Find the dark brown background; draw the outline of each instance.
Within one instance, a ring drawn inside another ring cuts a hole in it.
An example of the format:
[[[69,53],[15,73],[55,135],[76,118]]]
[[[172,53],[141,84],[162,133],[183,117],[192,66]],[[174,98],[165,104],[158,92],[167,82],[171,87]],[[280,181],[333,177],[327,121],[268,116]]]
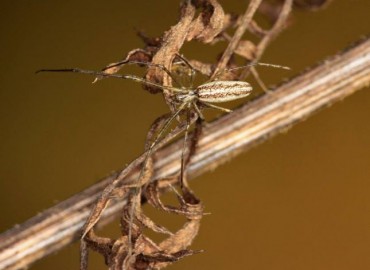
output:
[[[97,69],[124,56],[126,52],[142,45],[133,30],[135,26],[156,37],[176,22],[178,1],[116,1],[23,1],[2,3],[0,22],[0,103],[0,231],[4,231],[90,185],[113,170],[120,168],[142,153],[146,131],[155,117],[168,111],[161,96],[147,94],[138,84],[129,81],[107,80],[91,85],[91,79],[81,75],[61,74],[33,75],[36,69],[50,67],[78,67]],[[212,214],[204,218],[200,234],[193,245],[193,249],[205,249],[205,253],[188,258],[174,265],[172,269],[370,269],[370,139],[370,93],[368,88],[320,113],[283,134],[254,149],[212,172],[198,178],[191,184]],[[337,52],[369,31],[369,16],[370,4],[368,0],[347,1],[336,0],[327,9],[314,13],[295,13],[295,23],[274,42],[263,57],[262,61],[290,66],[294,71],[286,73],[280,70],[260,68],[260,74],[267,83],[277,83],[284,77],[296,74],[305,67]],[[78,269],[78,245],[75,244],[44,260],[33,265],[30,269]],[[188,58],[210,60],[224,47],[220,45],[212,47],[193,44],[182,50]],[[225,10],[241,13],[247,5],[246,1],[224,1]],[[174,230],[182,221],[162,214],[159,220]],[[101,257],[94,257],[91,269],[104,269]],[[110,225],[107,233],[112,236],[118,231],[115,225]],[[140,69],[128,67],[125,72],[140,74]]]

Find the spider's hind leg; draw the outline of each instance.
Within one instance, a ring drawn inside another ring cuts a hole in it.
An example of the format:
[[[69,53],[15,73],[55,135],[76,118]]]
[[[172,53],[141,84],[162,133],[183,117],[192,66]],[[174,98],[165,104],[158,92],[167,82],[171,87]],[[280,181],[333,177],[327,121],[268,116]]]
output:
[[[184,193],[187,192],[191,192],[187,180],[186,173],[186,169],[190,162],[192,157],[195,155],[197,148],[200,135],[201,135],[203,122],[203,117],[199,115],[197,110],[193,111],[189,109],[186,116],[187,124],[185,132],[183,145],[181,157],[180,179],[180,186]],[[188,138],[189,130],[191,122],[191,113],[195,113],[197,117],[194,131],[193,132],[190,143],[188,145]],[[188,148],[188,152],[186,156],[185,155],[187,147]]]
[[[233,111],[232,110],[218,106],[207,102],[203,102],[201,103],[207,107],[219,110],[223,112],[229,113]]]

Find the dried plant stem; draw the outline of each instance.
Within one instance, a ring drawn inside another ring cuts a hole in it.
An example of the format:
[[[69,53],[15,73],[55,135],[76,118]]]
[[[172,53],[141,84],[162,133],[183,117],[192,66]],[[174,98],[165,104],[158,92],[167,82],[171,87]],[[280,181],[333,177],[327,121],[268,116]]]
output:
[[[256,144],[286,129],[295,123],[303,120],[318,110],[334,103],[370,84],[370,39],[367,38],[345,52],[300,75],[277,88],[275,92],[263,96],[208,125],[199,141],[199,147],[189,166],[189,177],[192,178],[214,168]],[[26,222],[0,235],[0,269],[17,269],[25,267],[37,260],[64,247],[79,238],[82,227],[93,205],[103,189],[115,177],[108,177],[99,183],[32,218]],[[180,165],[179,158],[182,146],[181,140],[158,151],[154,156],[155,160],[155,178],[160,178],[178,172]],[[104,223],[122,208],[126,200],[122,200],[116,203],[111,203],[106,209],[102,219]],[[137,172],[127,177],[127,182],[137,177]]]
[[[255,55],[253,60],[252,63],[257,63],[260,59],[271,41],[284,29],[285,25],[286,22],[291,11],[293,3],[293,0],[285,0],[278,17],[272,28],[266,32],[266,33],[262,39],[257,46],[256,49]],[[240,77],[240,80],[244,80],[249,74],[249,70],[247,68]],[[250,68],[256,73],[257,73],[254,67]],[[255,74],[254,76],[256,77],[259,76]]]
[[[227,64],[238,45],[241,39],[251,22],[253,17],[262,1],[263,0],[253,0],[249,3],[248,7],[245,12],[238,27],[228,45],[216,67],[211,78],[212,80],[221,70],[225,69]]]

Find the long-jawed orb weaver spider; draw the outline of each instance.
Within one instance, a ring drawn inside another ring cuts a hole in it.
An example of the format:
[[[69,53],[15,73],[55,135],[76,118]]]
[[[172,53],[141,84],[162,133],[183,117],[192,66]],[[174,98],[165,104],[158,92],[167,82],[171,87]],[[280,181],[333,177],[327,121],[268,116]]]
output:
[[[86,70],[78,68],[73,68],[69,69],[41,69],[35,73],[44,72],[72,72],[92,75],[98,78],[112,77],[114,78],[127,79],[143,83],[149,86],[153,86],[161,89],[170,95],[173,104],[171,104],[175,109],[162,126],[154,140],[148,148],[148,155],[149,157],[154,147],[174,120],[184,111],[193,113],[202,120],[205,120],[200,108],[211,108],[219,110],[223,112],[231,112],[231,110],[216,105],[213,103],[221,103],[235,100],[243,98],[249,95],[253,89],[249,83],[244,81],[210,81],[195,87],[186,88],[182,87],[164,86],[140,77],[133,75],[112,74],[101,71]],[[137,61],[122,61],[108,67],[110,68],[125,64],[132,64],[145,65],[149,67],[156,67],[162,69],[171,77],[173,81],[178,82],[167,68],[161,65]],[[290,69],[289,67],[265,63],[253,63],[249,65],[228,69],[223,72],[225,72],[257,65],[286,69]],[[186,59],[178,55],[181,61],[186,64],[191,71],[191,83],[193,83],[193,77],[195,70]],[[187,126],[185,134],[186,139],[189,128]],[[181,176],[180,185],[184,184]]]

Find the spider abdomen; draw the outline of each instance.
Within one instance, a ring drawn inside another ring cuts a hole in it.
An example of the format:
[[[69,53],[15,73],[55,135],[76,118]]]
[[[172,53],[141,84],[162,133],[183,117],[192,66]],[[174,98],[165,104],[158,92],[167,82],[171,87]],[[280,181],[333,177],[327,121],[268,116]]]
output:
[[[220,103],[234,100],[242,98],[248,96],[252,90],[252,88],[249,83],[241,81],[215,81],[207,83],[198,86],[195,90],[200,101],[212,103]]]

